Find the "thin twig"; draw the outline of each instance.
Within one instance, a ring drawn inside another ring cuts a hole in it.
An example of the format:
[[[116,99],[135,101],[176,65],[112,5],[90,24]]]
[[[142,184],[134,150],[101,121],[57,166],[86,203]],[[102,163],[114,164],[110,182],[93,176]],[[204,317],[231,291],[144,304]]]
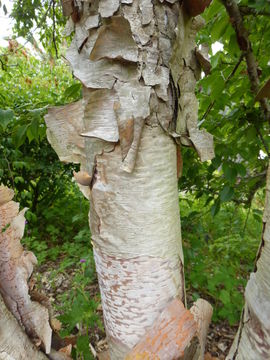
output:
[[[52,11],[53,9],[53,42],[55,50],[56,56],[57,59],[58,57],[58,51],[56,41],[55,30],[56,32],[55,21],[55,0],[51,0],[53,1]]]
[[[242,53],[241,55],[234,67],[232,71],[225,81],[224,85],[225,83],[224,89],[232,77],[233,77],[241,63],[244,57],[244,56]],[[202,124],[212,109],[215,104],[216,101],[214,99],[209,105],[207,109],[201,119],[198,125],[198,126],[202,125]]]
[[[51,0],[49,3],[48,8],[45,13],[44,15],[38,23],[37,25],[32,32],[30,30],[29,32],[32,37],[34,37],[34,32],[45,22],[47,17],[52,4],[53,0]],[[29,39],[25,41],[25,43],[16,49],[18,51],[22,49],[30,42],[30,37]],[[0,54],[0,57],[9,56],[10,54],[9,52],[5,52],[7,53]]]
[[[1,60],[1,59],[0,57],[1,67],[3,71],[6,71],[7,67],[5,63]]]
[[[266,28],[267,28],[268,23],[265,23],[264,27],[262,31],[262,35],[260,40],[259,43],[256,56],[258,58],[260,54],[261,47],[262,41],[264,37]]]
[[[252,93],[256,96],[259,90],[260,84],[258,73],[258,68],[254,54],[252,48],[247,29],[245,28],[242,15],[240,11],[240,8],[235,0],[221,0],[229,16],[232,25],[235,31],[239,47],[246,60],[248,74],[251,86]],[[260,105],[266,119],[270,125],[270,108],[267,99],[263,98],[265,99],[260,100]]]
[[[7,163],[8,170],[10,175],[10,177],[12,184],[13,189],[15,189],[15,184],[13,175],[10,164],[8,160],[8,159],[4,153],[4,158]],[[16,193],[15,195],[15,200],[16,198]]]
[[[248,211],[247,214],[244,225],[242,232],[242,237],[244,237],[248,221],[248,220],[250,213],[252,202],[252,200],[249,205]]]
[[[241,179],[245,180],[248,180],[253,179],[259,177],[265,177],[267,172],[266,169],[265,171],[258,173],[256,173],[252,175],[248,176],[248,175]]]
[[[245,15],[260,16],[270,16],[270,12],[262,10],[257,10],[253,8],[251,8],[247,6],[239,6],[239,9],[242,15],[247,16]]]

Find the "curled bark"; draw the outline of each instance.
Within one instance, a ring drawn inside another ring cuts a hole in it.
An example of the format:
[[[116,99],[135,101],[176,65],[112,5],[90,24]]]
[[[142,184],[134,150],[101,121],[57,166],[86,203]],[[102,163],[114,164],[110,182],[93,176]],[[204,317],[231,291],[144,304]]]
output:
[[[43,360],[47,359],[56,360],[71,360],[71,357],[61,352],[56,351],[51,347],[52,337],[52,330],[50,324],[54,324],[52,317],[49,324],[49,314],[50,304],[47,297],[37,292],[32,290],[30,298],[29,292],[28,281],[33,271],[33,267],[37,262],[35,256],[32,252],[24,251],[20,241],[23,235],[25,223],[24,213],[26,209],[19,212],[19,204],[13,201],[14,191],[2,185],[0,187],[0,360],[24,360],[28,359]]]
[[[0,188],[1,201],[0,210],[0,260],[1,264],[0,273],[0,292],[6,305],[19,322],[25,329],[30,338],[37,344],[42,346],[45,352],[49,354],[51,347],[51,339],[52,331],[49,322],[49,315],[48,310],[37,302],[31,301],[28,291],[28,286],[27,282],[33,271],[33,267],[37,262],[35,255],[31,252],[24,251],[20,241],[23,235],[25,223],[24,213],[26,209],[19,212],[19,204],[12,201],[14,193],[7,188],[2,186]]]
[[[196,31],[203,22],[199,19],[190,19],[184,12],[178,1],[140,0],[76,1],[82,10],[82,19],[74,24],[75,34],[66,56],[72,67],[74,74],[84,85],[82,102],[51,109],[46,117],[49,140],[61,159],[65,161],[77,161],[81,163],[81,173],[74,175],[90,202],[90,224],[95,258],[100,287],[106,332],[109,342],[111,359],[124,359],[127,354],[139,341],[161,312],[177,296],[184,302],[184,283],[177,182],[177,164],[180,171],[181,160],[177,154],[177,145],[183,137],[188,139],[188,144],[195,147],[203,160],[213,157],[212,138],[197,128],[197,104],[194,93],[196,74],[198,70],[194,52]],[[181,90],[180,105],[177,105],[178,97],[176,89],[179,85]]]
[[[160,359],[164,360],[179,359],[193,360],[197,359],[204,360],[204,355],[205,345],[208,328],[212,315],[212,308],[209,303],[199,298],[190,310],[186,309],[180,300],[174,298],[167,306],[157,318],[152,326],[146,333],[143,338],[126,357],[126,360],[139,359]]]

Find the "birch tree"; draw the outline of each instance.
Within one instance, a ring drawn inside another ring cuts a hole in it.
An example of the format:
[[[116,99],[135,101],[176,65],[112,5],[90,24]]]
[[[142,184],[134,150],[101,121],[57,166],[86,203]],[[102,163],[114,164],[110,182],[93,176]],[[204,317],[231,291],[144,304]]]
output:
[[[177,187],[177,179],[181,171],[181,145],[194,147],[202,160],[212,159],[212,136],[197,128],[197,103],[194,93],[195,82],[200,72],[198,64],[208,67],[207,57],[202,50],[195,50],[195,34],[204,23],[198,15],[208,2],[185,1],[182,5],[177,1],[123,0],[101,1],[63,1],[64,14],[70,17],[66,29],[67,34],[75,31],[72,43],[66,55],[75,75],[83,84],[83,99],[76,103],[50,109],[46,119],[49,139],[62,162],[81,163],[81,171],[73,175],[90,203],[90,227],[102,299],[106,331],[110,347],[110,359],[128,359],[153,357],[163,359],[183,358],[188,359],[203,358],[204,342],[211,313],[209,305],[200,299],[189,312],[184,308],[185,298]],[[18,205],[12,201],[12,191],[0,187],[0,254],[1,258],[0,283],[0,330],[5,332],[0,341],[0,359],[62,359],[65,355],[57,354],[51,347],[51,332],[48,311],[30,299],[26,282],[36,261],[34,255],[23,250],[19,243],[24,227],[24,210],[19,212]],[[268,169],[263,235],[254,271],[251,275],[245,293],[246,302],[238,333],[228,359],[263,359],[269,357],[269,278],[267,270],[269,233],[269,173]],[[234,1],[223,1],[237,33],[240,47],[246,59],[253,92],[257,95],[259,83],[256,66],[248,37]],[[269,107],[264,94],[259,98],[264,116],[269,119]]]
[[[270,355],[270,324],[269,320],[270,306],[270,283],[268,267],[269,265],[269,247],[270,235],[269,231],[270,211],[270,200],[269,196],[270,186],[270,169],[268,163],[265,206],[263,217],[263,227],[261,243],[256,258],[254,270],[251,274],[245,290],[245,305],[240,322],[239,329],[227,359],[269,359]],[[248,32],[245,26],[242,14],[239,6],[235,0],[223,0],[222,2],[225,7],[236,34],[238,45],[246,62],[248,77],[249,77],[251,90],[254,96],[255,100],[259,102],[261,111],[260,116],[268,125],[268,132],[270,121],[270,109],[268,97],[270,99],[269,86],[269,79],[260,90],[260,83],[258,67],[252,47]]]
[[[233,359],[245,359],[249,360],[256,359],[269,359],[270,349],[270,326],[269,322],[270,304],[270,291],[269,266],[269,252],[270,232],[269,228],[270,224],[270,199],[269,195],[270,189],[270,167],[268,167],[266,190],[265,208],[263,218],[263,230],[261,244],[258,251],[254,270],[251,274],[245,290],[245,306],[241,318],[239,328],[232,347],[227,357],[228,360]]]
[[[33,359],[42,360],[47,358],[44,353],[53,355],[51,348],[52,329],[49,323],[49,313],[47,308],[43,306],[38,302],[31,300],[27,283],[33,271],[33,267],[37,262],[35,255],[31,252],[25,251],[20,243],[24,231],[25,221],[24,214],[26,209],[19,211],[19,204],[13,201],[14,192],[6,187],[0,186],[0,278],[0,359],[3,360]],[[38,346],[42,348],[43,352],[38,350]]]
[[[48,139],[62,161],[81,163],[81,172],[73,174],[90,203],[90,224],[94,254],[100,287],[106,332],[110,348],[111,359],[122,359],[139,341],[161,312],[175,297],[185,303],[184,278],[177,182],[181,167],[181,144],[195,147],[202,161],[213,158],[212,136],[197,127],[197,114],[198,106],[194,90],[200,71],[195,55],[195,33],[204,25],[201,17],[192,17],[201,13],[207,2],[197,3],[187,2],[182,6],[179,1],[121,0],[101,1],[63,1],[63,13],[70,18],[66,27],[66,34],[75,33],[72,42],[65,56],[71,65],[74,75],[83,85],[83,99],[76,103],[50,109],[46,118]]]

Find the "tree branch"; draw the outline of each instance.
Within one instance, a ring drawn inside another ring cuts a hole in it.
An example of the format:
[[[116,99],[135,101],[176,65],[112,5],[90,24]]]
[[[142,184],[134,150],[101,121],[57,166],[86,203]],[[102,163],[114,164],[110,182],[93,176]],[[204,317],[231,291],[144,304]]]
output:
[[[33,38],[35,36],[33,35],[37,29],[43,25],[44,21],[46,24],[46,20],[49,12],[52,5],[53,0],[51,0],[48,6],[48,8],[44,14],[42,18],[38,23],[32,32],[30,30],[29,33]],[[30,37],[28,37],[28,38],[24,43],[24,44],[18,47],[17,51],[18,51],[24,48],[30,41]],[[1,54],[0,53],[0,57],[2,57],[10,55],[9,51],[6,52]]]
[[[6,65],[1,59],[0,57],[0,59],[1,67],[3,71],[6,71],[7,70],[7,66]]]
[[[222,0],[222,2],[225,7],[228,14],[233,27],[235,31],[239,47],[242,53],[246,60],[248,74],[251,85],[251,90],[255,97],[259,90],[260,83],[258,75],[258,69],[254,55],[252,49],[251,43],[249,39],[248,32],[244,25],[242,15],[240,9],[235,0]],[[260,104],[266,119],[270,124],[270,108],[268,103],[265,98],[260,100]]]
[[[55,0],[52,1],[53,18],[53,42],[55,50],[56,56],[57,59],[58,57],[58,51],[56,41],[56,36],[55,36],[56,31],[55,16],[56,18],[55,11]]]
[[[244,16],[248,15],[259,16],[270,16],[270,12],[262,10],[257,10],[253,8],[247,7],[249,6],[245,6],[241,5],[243,6],[239,6],[239,9],[242,15]]]
[[[227,84],[234,75],[235,74],[243,59],[243,55],[242,53],[239,59],[235,65],[232,71],[225,81],[225,87]],[[202,117],[202,118],[198,125],[199,127],[202,124],[212,109],[215,104],[215,100],[213,100],[209,105],[207,109]]]

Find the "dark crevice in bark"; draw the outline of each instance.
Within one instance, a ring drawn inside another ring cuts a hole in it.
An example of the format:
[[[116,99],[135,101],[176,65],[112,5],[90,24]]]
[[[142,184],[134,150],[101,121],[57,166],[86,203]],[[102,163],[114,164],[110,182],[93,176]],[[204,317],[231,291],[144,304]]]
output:
[[[239,345],[241,340],[242,332],[244,324],[244,315],[245,309],[243,309],[241,315],[239,327],[239,335],[237,341],[237,345],[235,351],[233,355],[232,360],[235,360],[238,353]]]
[[[80,54],[83,48],[87,42],[88,40],[88,36],[83,42],[79,48],[78,51],[79,55]]]
[[[90,189],[91,191],[94,185],[97,180],[97,160],[95,156],[95,163],[94,165],[92,175],[93,173],[91,180],[89,187],[90,187]]]
[[[181,265],[180,264],[181,270],[180,269],[181,273],[181,278],[183,279],[183,283],[181,299],[182,302],[185,306],[187,309],[187,303],[185,287],[185,280],[184,267],[181,259],[179,256],[179,260]]]
[[[254,268],[253,272],[255,273],[257,270],[257,264],[259,259],[260,259],[263,248],[265,244],[264,237],[264,235],[266,223],[263,223],[263,227],[262,236],[261,242],[256,256]]]

